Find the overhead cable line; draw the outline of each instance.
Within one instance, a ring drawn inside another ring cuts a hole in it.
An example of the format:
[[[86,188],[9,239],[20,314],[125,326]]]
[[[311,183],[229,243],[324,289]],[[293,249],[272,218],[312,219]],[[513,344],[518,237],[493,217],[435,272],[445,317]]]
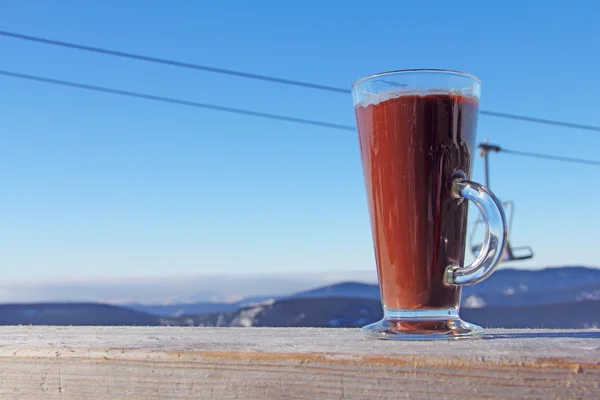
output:
[[[506,149],[502,148],[502,152],[515,155],[549,160],[556,161],[584,164],[591,165],[600,166],[600,161],[585,159],[568,157],[552,155],[530,152],[521,151]]]
[[[148,94],[74,82],[13,72],[4,70],[0,70],[0,75],[20,79],[92,91],[135,98],[206,109],[282,121],[348,131],[355,131],[355,127],[347,125],[339,124],[316,120],[300,118],[282,115],[235,108],[217,105]],[[550,159],[556,161],[574,162],[583,164],[600,165],[600,161],[558,156],[505,149],[499,146],[483,143],[478,146],[484,151],[504,152],[510,154],[532,157]]]
[[[354,126],[338,124],[315,120],[286,116],[282,115],[235,108],[217,105],[148,94],[92,85],[85,84],[25,74],[3,70],[0,70],[0,75],[21,79],[46,83],[56,85],[107,93],[111,94],[175,104],[193,107],[246,115],[274,120],[278,120],[341,130],[351,131],[355,131]]]
[[[96,53],[154,63],[209,72],[245,78],[301,87],[346,94],[352,92],[348,89],[314,83],[240,71],[192,63],[184,62],[162,58],[142,55],[129,52],[120,51],[56,40],[35,36],[0,30],[0,36],[40,43],[50,45]],[[600,126],[547,119],[527,116],[509,113],[481,110],[480,113],[487,116],[560,127],[598,132],[600,132]]]
[[[495,145],[487,143],[481,143],[477,146],[482,150],[482,156],[484,159],[486,166],[486,182],[489,178],[487,171],[488,155],[490,152],[503,153],[521,156],[554,161],[600,166],[600,161],[580,158],[569,157],[539,153],[508,149]]]
[[[12,32],[0,31],[0,36],[10,37],[34,42],[97,53],[113,56],[166,65],[215,73],[236,76],[244,78],[267,81],[276,83],[303,87],[341,93],[349,94],[351,90],[331,86],[301,81],[288,79],[233,70],[179,61],[156,57],[140,55],[128,52],[124,52],[61,41],[32,36]]]

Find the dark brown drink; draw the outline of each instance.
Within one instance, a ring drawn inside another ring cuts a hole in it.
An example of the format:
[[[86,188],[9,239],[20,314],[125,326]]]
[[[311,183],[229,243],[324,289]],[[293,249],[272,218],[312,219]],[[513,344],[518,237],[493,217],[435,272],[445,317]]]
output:
[[[460,287],[443,284],[443,277],[446,267],[453,262],[463,266],[467,221],[468,201],[452,198],[450,186],[454,176],[461,173],[469,178],[471,173],[479,104],[477,99],[451,94],[428,94],[424,95],[403,95],[372,104],[359,104],[355,108],[360,138],[361,155],[368,199],[379,279],[384,307],[388,309],[437,309],[458,307],[460,299]]]

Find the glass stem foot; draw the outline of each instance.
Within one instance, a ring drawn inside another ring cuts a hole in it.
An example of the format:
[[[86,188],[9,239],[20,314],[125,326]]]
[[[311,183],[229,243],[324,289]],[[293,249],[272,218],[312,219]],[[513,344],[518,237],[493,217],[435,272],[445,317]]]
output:
[[[366,326],[362,328],[362,332],[371,337],[380,339],[403,340],[446,340],[469,339],[477,339],[482,337],[484,332],[482,328],[476,325],[463,321],[459,318],[457,309],[423,311],[421,310],[398,310],[386,309],[384,312],[384,318],[380,321]]]

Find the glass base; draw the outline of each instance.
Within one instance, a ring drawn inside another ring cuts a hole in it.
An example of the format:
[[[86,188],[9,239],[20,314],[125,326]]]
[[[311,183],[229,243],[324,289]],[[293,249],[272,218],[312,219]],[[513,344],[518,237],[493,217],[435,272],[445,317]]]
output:
[[[370,337],[379,339],[398,340],[445,340],[478,339],[482,337],[484,332],[482,327],[461,320],[458,315],[458,310],[454,309],[446,310],[417,311],[413,310],[384,310],[384,318],[380,321],[363,327],[361,331]]]

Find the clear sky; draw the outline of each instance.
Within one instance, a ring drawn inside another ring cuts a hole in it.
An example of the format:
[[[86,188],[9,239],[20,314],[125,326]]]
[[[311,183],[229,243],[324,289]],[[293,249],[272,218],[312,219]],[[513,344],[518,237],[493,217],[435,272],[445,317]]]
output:
[[[356,134],[347,132],[72,89],[0,76],[0,276],[15,278],[227,273],[303,272],[365,270],[375,268]],[[600,4],[594,1],[562,2],[401,2],[306,1],[295,2],[267,1],[61,1],[1,0],[0,29],[153,56],[347,88],[359,77],[384,70],[411,68],[449,68],[475,73],[483,80],[482,109],[600,125],[600,23]],[[144,63],[0,37],[0,69],[226,106],[354,125],[351,96]],[[533,245],[537,258],[517,265],[532,268],[556,265],[600,265],[598,254],[600,215],[600,168],[492,154],[491,187],[502,199],[517,202],[512,245]],[[600,134],[481,116],[478,137],[511,149],[599,159]],[[478,158],[473,179],[483,180],[483,164]]]

